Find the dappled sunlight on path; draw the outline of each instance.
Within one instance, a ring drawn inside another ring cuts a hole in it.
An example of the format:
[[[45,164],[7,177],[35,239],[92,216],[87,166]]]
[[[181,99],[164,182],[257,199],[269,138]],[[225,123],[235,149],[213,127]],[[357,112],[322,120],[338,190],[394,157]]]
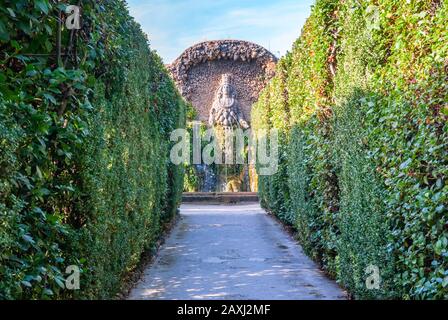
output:
[[[332,281],[327,278],[310,259],[305,256],[301,249],[285,231],[255,203],[235,205],[202,205],[190,204],[181,206],[181,218],[161,249],[155,263],[146,270],[142,279],[135,289],[131,292],[130,299],[341,299],[345,297],[344,292]]]

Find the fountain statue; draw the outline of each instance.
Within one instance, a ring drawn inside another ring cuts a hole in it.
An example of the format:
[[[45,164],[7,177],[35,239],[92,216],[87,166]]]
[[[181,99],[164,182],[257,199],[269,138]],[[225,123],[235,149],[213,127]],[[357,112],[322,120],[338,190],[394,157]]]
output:
[[[217,137],[223,151],[227,158],[228,153],[231,153],[233,158],[235,155],[235,151],[232,146],[233,141],[227,139],[227,135],[232,135],[234,129],[241,129],[245,130],[250,128],[249,123],[245,120],[238,103],[236,91],[231,82],[231,74],[223,74],[212,105],[209,116],[209,125],[214,128]],[[218,191],[231,192],[238,192],[249,187],[243,188],[243,186],[248,184],[245,178],[248,170],[247,166],[234,164],[217,165],[218,175]]]
[[[231,153],[228,148],[223,137],[229,133],[237,133],[236,130],[242,129],[247,137],[250,133],[245,129],[249,129],[252,105],[258,100],[260,93],[275,74],[277,59],[271,52],[256,44],[245,41],[228,39],[202,42],[186,49],[172,64],[167,66],[183,98],[191,104],[195,111],[194,120],[199,121],[205,126],[213,127],[213,132],[215,140],[227,157],[237,152]],[[218,192],[257,191],[257,175],[254,165],[249,163],[249,155],[252,150],[245,146],[243,154],[248,164],[211,164],[195,165],[194,170],[189,170],[187,184],[195,185],[197,191]]]
[[[224,74],[222,77],[220,86],[217,91],[212,107],[210,111],[209,122],[210,126],[221,126],[225,130],[230,130],[236,127],[247,129],[250,127],[244,118],[239,107],[236,95],[236,91],[231,84],[231,78],[230,74]]]

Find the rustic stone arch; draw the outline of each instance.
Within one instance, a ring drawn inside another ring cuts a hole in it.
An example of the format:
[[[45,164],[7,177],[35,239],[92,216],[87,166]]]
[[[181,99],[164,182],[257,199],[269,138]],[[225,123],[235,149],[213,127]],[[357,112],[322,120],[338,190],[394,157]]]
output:
[[[250,42],[238,40],[219,40],[199,43],[185,50],[168,68],[180,92],[187,101],[191,102],[198,112],[199,120],[206,122],[213,102],[213,98],[223,74],[231,74],[244,117],[250,120],[250,110],[253,103],[257,101],[259,93],[274,75],[277,58],[265,48]]]

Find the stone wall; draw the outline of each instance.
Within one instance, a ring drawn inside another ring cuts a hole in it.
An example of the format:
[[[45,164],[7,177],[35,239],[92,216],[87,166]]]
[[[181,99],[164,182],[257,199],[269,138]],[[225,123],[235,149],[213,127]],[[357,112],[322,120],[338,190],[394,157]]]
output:
[[[212,104],[223,74],[230,74],[232,78],[232,86],[236,89],[238,102],[245,119],[250,122],[250,111],[253,103],[257,101],[259,93],[274,75],[277,58],[271,53],[262,47],[249,42],[236,40],[222,40],[218,41],[210,41],[197,44],[184,51],[181,56],[172,63],[168,68],[181,93],[187,101],[191,102],[198,112],[198,120],[207,121]]]

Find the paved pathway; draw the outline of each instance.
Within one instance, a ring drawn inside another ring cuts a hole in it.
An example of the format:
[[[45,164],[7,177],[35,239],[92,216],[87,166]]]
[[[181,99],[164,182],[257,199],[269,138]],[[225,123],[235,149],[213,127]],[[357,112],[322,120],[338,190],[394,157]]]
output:
[[[155,263],[146,270],[142,279],[130,294],[130,299],[184,299],[188,300],[201,299],[246,299],[250,300],[267,299],[293,300],[298,299],[344,299],[344,293],[335,283],[327,278],[310,259],[306,257],[302,250],[277,222],[269,216],[256,203],[236,205],[202,205],[189,204],[181,206],[181,218],[161,249]]]

